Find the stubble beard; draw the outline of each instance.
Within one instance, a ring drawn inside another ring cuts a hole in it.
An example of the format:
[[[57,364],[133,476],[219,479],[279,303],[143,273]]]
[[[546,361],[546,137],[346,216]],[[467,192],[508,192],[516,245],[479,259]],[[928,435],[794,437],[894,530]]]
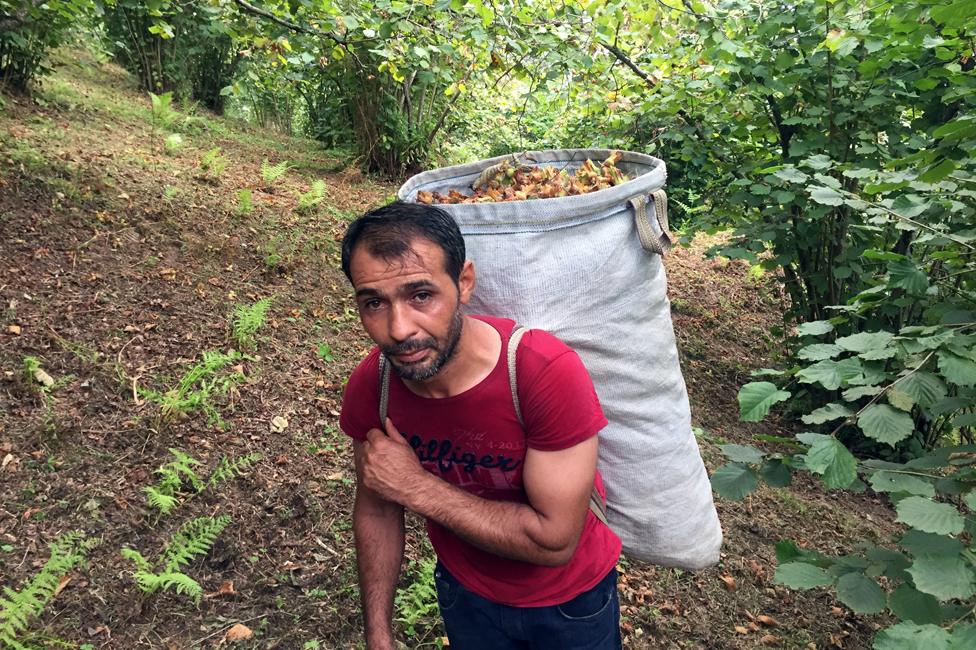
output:
[[[436,376],[454,356],[462,333],[464,318],[460,303],[451,318],[451,323],[443,344],[439,346],[437,340],[432,337],[410,340],[394,345],[382,347],[382,351],[389,361],[394,371],[402,379],[412,381],[426,381]],[[395,355],[406,354],[425,348],[437,350],[435,357],[425,365],[417,367],[409,366],[399,366],[395,360]]]

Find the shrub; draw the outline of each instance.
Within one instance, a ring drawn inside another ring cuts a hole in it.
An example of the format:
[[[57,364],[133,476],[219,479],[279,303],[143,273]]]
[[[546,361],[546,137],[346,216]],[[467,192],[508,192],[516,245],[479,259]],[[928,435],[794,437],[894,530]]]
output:
[[[24,93],[35,78],[48,72],[45,62],[47,54],[53,49],[66,42],[73,27],[83,20],[91,9],[92,3],[81,0],[48,0],[44,2],[36,1],[0,0],[0,91],[7,87]]]

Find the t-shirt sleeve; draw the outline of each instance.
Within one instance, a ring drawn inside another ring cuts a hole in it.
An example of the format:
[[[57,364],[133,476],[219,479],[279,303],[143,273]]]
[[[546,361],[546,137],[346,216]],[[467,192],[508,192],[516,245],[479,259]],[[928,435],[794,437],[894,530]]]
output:
[[[548,333],[532,330],[525,335],[518,351],[519,377],[518,393],[529,447],[541,451],[555,451],[571,447],[599,433],[608,423],[601,407],[590,377],[578,355],[566,345]]]
[[[362,441],[366,439],[367,432],[373,428],[380,428],[379,415],[379,353],[375,348],[357,367],[350,376],[344,391],[339,423],[343,432],[354,439]]]

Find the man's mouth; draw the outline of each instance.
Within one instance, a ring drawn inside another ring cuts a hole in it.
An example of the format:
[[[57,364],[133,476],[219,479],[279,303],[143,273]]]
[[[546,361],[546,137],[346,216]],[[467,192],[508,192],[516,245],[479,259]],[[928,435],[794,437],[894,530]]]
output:
[[[394,355],[397,362],[401,364],[409,364],[418,362],[425,358],[428,352],[429,348],[421,348],[421,349],[405,353]]]

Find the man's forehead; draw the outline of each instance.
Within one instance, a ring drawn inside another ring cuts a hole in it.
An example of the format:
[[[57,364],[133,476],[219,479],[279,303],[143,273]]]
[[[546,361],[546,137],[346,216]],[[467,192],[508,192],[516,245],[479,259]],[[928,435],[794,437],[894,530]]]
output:
[[[355,247],[351,256],[350,271],[356,285],[357,276],[368,275],[367,281],[374,276],[387,279],[392,277],[425,275],[430,276],[445,272],[445,252],[436,244],[420,237],[413,239],[401,255],[393,256],[377,256],[372,253],[367,242]],[[411,277],[411,282],[419,279]]]

